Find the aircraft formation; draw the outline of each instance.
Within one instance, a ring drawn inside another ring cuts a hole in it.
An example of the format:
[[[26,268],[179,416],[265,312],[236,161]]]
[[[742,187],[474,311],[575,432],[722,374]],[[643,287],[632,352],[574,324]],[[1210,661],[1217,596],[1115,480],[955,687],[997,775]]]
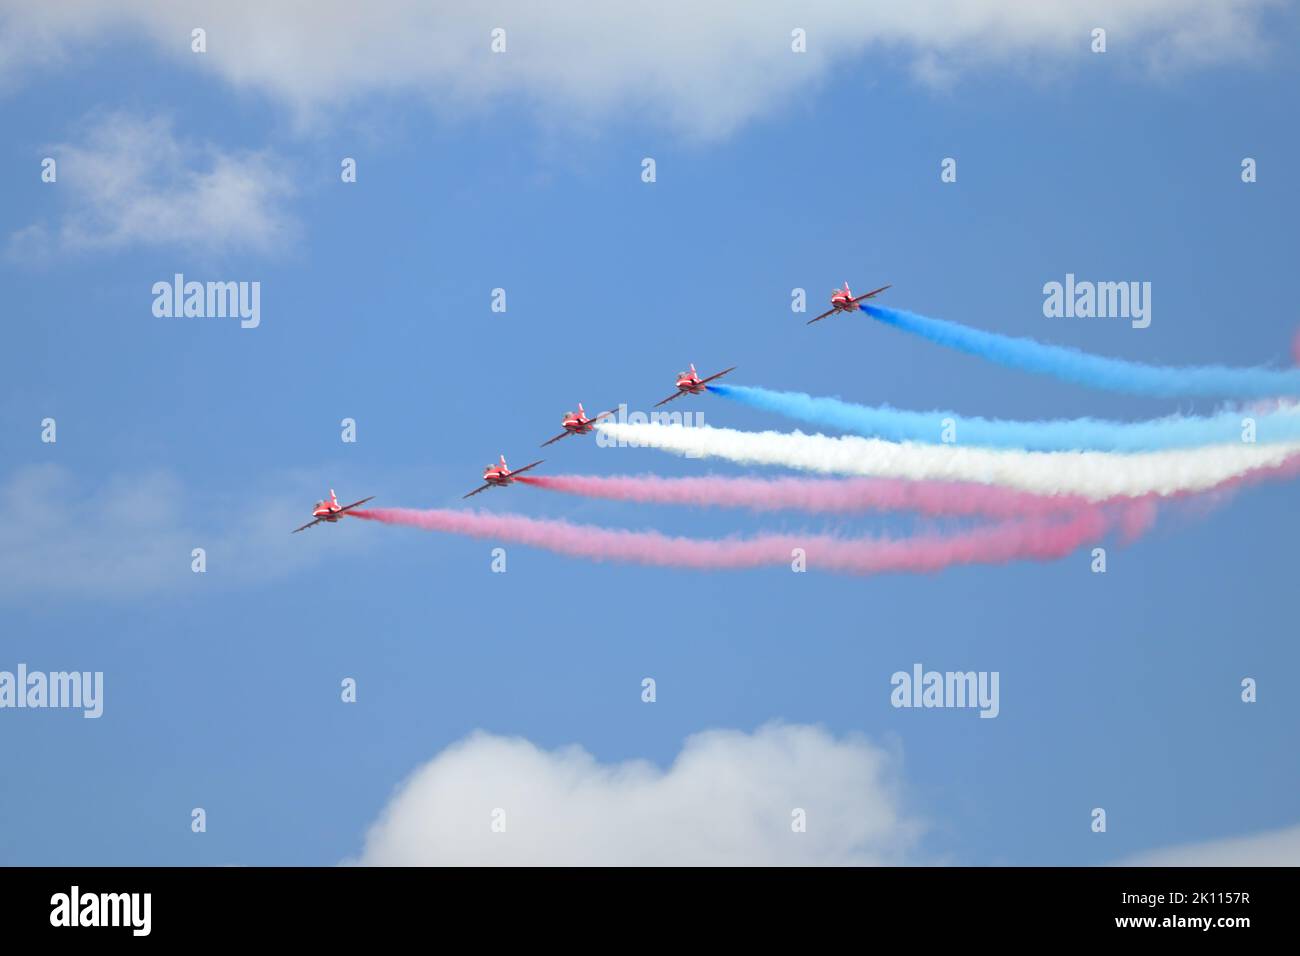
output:
[[[514,482],[515,477],[543,463],[543,458],[516,469],[510,469],[502,453],[497,463],[485,466],[482,477],[483,484],[461,497],[469,498],[491,488],[508,486]],[[705,392],[708,384],[735,370],[736,365],[705,377],[700,376],[694,365],[690,364],[689,369],[678,373],[675,382],[676,392],[652,406],[659,407],[685,395],[697,395]],[[843,287],[832,290],[830,298],[831,309],[808,321],[807,325],[837,314],[861,310],[861,302],[872,298],[891,287],[887,285],[855,297],[846,281]],[[545,447],[571,435],[589,435],[597,422],[616,413],[610,410],[589,418],[580,402],[576,411],[566,411],[562,420],[563,431],[538,447]],[[322,522],[335,523],[352,509],[374,499],[371,496],[341,507],[332,488],[328,499],[317,502],[312,512],[313,520],[295,530],[293,534]]]

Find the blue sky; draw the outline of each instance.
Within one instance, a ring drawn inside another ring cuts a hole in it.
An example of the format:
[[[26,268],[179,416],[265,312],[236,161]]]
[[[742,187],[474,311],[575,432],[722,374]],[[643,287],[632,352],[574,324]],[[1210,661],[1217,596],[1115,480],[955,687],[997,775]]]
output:
[[[7,339],[0,379],[1,669],[104,671],[105,712],[0,711],[0,862],[11,864],[331,864],[363,855],[366,833],[410,774],[477,729],[551,750],[577,743],[603,765],[638,759],[668,769],[693,733],[816,724],[833,740],[861,739],[888,767],[880,794],[855,794],[890,820],[862,849],[891,861],[978,864],[1102,864],[1157,850],[1299,827],[1292,546],[1300,531],[1293,486],[1257,487],[1206,515],[1168,521],[1092,575],[1086,550],[1066,560],[869,578],[769,570],[709,574],[578,561],[510,545],[507,574],[490,572],[491,543],[352,522],[288,537],[327,488],[390,506],[454,507],[498,452],[523,463],[573,405],[646,407],[668,393],[678,368],[739,366],[735,381],[915,409],[1023,419],[1093,416],[1132,420],[1215,407],[1109,395],[988,365],[852,316],[807,327],[789,309],[791,288],[807,288],[812,308],[845,278],[862,290],[890,281],[889,305],[1149,363],[1284,364],[1298,323],[1291,283],[1296,194],[1294,16],[1249,4],[1241,16],[1269,40],[1202,33],[1219,62],[1160,46],[1174,22],[1158,3],[1098,56],[1071,18],[985,51],[981,38],[851,31],[810,77],[796,69],[745,96],[701,78],[697,98],[592,65],[607,94],[580,98],[565,81],[524,87],[420,75],[384,87],[359,68],[349,96],[304,93],[291,62],[221,64],[237,26],[212,31],[211,64],[129,25],[89,43],[76,31],[0,71]],[[581,502],[518,486],[476,497],[484,509],[694,535],[896,527],[896,523]],[[1001,672],[1001,715],[892,709],[889,676],[912,667]],[[193,279],[260,281],[262,323],[153,317],[151,286],[178,271]],[[1065,277],[1152,282],[1152,324],[1043,317],[1042,285]],[[729,474],[745,470],[571,438],[547,450],[547,470],[584,473]],[[686,400],[712,424],[744,429],[793,426],[706,395]],[[225,162],[250,189],[193,204],[194,175]],[[816,773],[792,799],[832,807]],[[129,212],[155,201],[160,210],[123,233]],[[40,182],[44,156],[61,159],[57,184]],[[1244,676],[1259,680],[1258,704],[1238,700]],[[1240,182],[1242,157],[1258,160],[1259,182]],[[339,181],[341,158],[357,158],[358,182]],[[942,158],[957,158],[958,182],[939,182]],[[190,572],[192,547],[208,549],[207,573]],[[1107,833],[1090,832],[1091,808],[1107,809]],[[357,679],[357,703],[339,701],[342,678]],[[40,442],[43,418],[57,419],[58,443]],[[191,808],[207,810],[207,833],[191,833]],[[356,419],[357,443],[340,442],[342,418]],[[507,290],[508,312],[489,311],[496,287]],[[642,678],[657,681],[657,702],[641,702]],[[657,182],[641,182],[642,158],[656,160]],[[450,813],[434,786],[427,816]]]

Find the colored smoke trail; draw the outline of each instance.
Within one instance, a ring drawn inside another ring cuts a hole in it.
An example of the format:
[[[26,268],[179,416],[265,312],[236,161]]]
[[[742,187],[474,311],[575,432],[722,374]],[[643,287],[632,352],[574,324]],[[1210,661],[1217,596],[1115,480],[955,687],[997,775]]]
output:
[[[746,508],[759,512],[789,510],[809,513],[842,514],[872,512],[909,512],[931,517],[1042,518],[1095,506],[1156,499],[1156,495],[1096,502],[1080,496],[1036,494],[980,484],[876,478],[762,478],[714,476],[696,477],[554,475],[550,476],[520,476],[517,481],[547,490],[588,498],[650,504]],[[1221,503],[1242,488],[1267,481],[1286,480],[1300,476],[1300,453],[1275,466],[1257,469],[1201,491],[1176,493],[1170,499],[1197,499],[1210,506]]]
[[[990,333],[949,321],[930,318],[915,313],[872,305],[863,305],[863,312],[884,323],[921,336],[931,341],[1011,367],[1048,375],[1094,388],[1157,397],[1221,397],[1254,398],[1300,396],[1300,369],[1235,368],[1222,366],[1164,367],[1093,355],[1072,348],[1050,345],[1033,340]]]
[[[794,510],[813,513],[910,512],[936,517],[1040,518],[1084,509],[1094,504],[1080,496],[1044,496],[986,485],[951,482],[923,482],[894,479],[852,478],[847,479],[691,477],[558,475],[554,476],[520,476],[517,481],[540,488],[583,497],[643,503],[746,508],[756,511]]]
[[[1042,495],[1076,495],[1092,501],[1153,495],[1164,496],[1209,490],[1257,470],[1283,468],[1300,450],[1300,443],[1261,445],[1248,443],[1125,454],[1091,451],[1043,452],[886,442],[878,439],[739,430],[675,425],[605,422],[595,426],[616,444],[653,447],[691,457],[713,457],[751,465],[774,465],[828,474],[996,485]]]
[[[832,398],[753,387],[718,384],[707,386],[713,393],[755,408],[813,424],[886,440],[941,443],[949,421],[957,443],[964,445],[1044,451],[1090,450],[1128,452],[1180,448],[1242,441],[1243,418],[1248,416],[1255,422],[1256,442],[1300,441],[1300,407],[1290,406],[1274,411],[1230,411],[1207,417],[1175,417],[1130,423],[1090,419],[1043,421],[1018,421],[965,417],[949,411],[919,412],[859,405]]]
[[[634,532],[511,515],[446,510],[374,509],[352,511],[354,518],[531,546],[573,557],[702,570],[735,569],[769,566],[789,566],[796,549],[802,549],[809,568],[857,574],[937,571],[954,565],[1006,563],[1017,560],[1057,560],[1117,529],[1130,537],[1148,528],[1154,520],[1154,507],[1145,502],[1113,513],[1098,507],[1087,508],[1058,521],[1014,521],[947,535],[928,535],[904,538],[840,538],[831,536],[786,534],[716,540],[674,537],[651,531]]]

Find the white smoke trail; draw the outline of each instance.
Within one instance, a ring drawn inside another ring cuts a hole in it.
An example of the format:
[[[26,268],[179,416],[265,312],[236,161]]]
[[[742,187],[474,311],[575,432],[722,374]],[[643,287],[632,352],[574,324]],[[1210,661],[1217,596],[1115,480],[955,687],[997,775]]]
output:
[[[891,442],[877,439],[771,432],[748,432],[721,428],[609,422],[595,426],[615,443],[653,447],[691,457],[715,457],[743,464],[772,465],[828,474],[969,482],[1007,487],[1039,494],[1072,494],[1094,500],[1203,491],[1260,469],[1277,468],[1300,451],[1300,443],[1257,444],[1239,443],[1125,454],[1094,451],[1044,452]]]

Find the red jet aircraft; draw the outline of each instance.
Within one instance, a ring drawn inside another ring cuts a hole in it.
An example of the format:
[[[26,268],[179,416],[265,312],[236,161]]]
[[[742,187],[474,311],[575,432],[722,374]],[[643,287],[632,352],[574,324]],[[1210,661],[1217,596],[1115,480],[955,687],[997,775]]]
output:
[[[832,315],[837,313],[855,311],[860,309],[859,303],[875,296],[892,286],[888,285],[859,296],[854,297],[846,280],[843,288],[833,290],[831,298],[832,309],[810,320],[805,324],[811,324]]]
[[[351,509],[372,500],[374,495],[344,506],[339,505],[334,490],[330,489],[329,499],[317,502],[312,512],[314,520],[296,529],[292,533],[296,533],[322,522],[336,523],[339,517]]]
[[[493,487],[510,485],[515,476],[540,464],[544,460],[538,460],[518,469],[512,470],[508,468],[504,455],[500,455],[499,464],[486,466],[484,472],[483,477],[485,484],[462,497],[467,498]]]
[[[540,447],[545,447],[563,438],[573,434],[581,435],[591,433],[593,424],[604,418],[614,414],[614,411],[607,411],[599,414],[593,418],[587,417],[581,403],[579,403],[577,412],[567,411],[562,421],[564,432],[545,442]]]
[[[668,402],[687,394],[699,394],[705,391],[706,384],[723,376],[734,370],[734,366],[706,378],[700,378],[693,364],[691,364],[689,372],[682,372],[678,374],[676,385],[678,392],[657,403],[653,407],[658,407]]]

